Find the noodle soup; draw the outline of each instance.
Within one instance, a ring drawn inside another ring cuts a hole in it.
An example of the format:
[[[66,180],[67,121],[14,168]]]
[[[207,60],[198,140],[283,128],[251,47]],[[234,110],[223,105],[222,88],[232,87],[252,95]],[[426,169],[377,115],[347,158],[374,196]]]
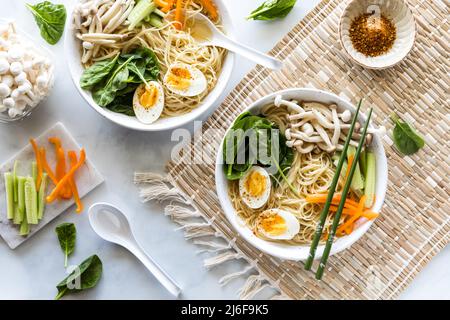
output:
[[[222,152],[217,158],[216,181],[220,202],[232,224],[246,239],[259,248],[282,258],[301,260],[306,258],[322,212],[350,126],[352,115],[351,108],[342,108],[341,100],[336,96],[312,89],[291,89],[264,98],[238,117],[227,133],[222,144]],[[333,200],[325,222],[320,246],[316,258],[320,257],[323,244],[327,237],[340,199],[340,193],[346,180],[347,169],[354,161],[358,161],[357,166],[338,226],[332,255],[350,245],[364,233],[377,216],[384,197],[386,178],[386,160],[379,136],[385,132],[383,128],[376,129],[370,126],[365,141],[362,156],[355,160],[352,155],[361,135],[359,131],[364,120],[358,119],[357,129],[352,136]],[[238,155],[243,149],[245,157]],[[235,134],[243,128],[243,133]],[[265,146],[267,151],[260,152]],[[271,131],[264,134],[264,130]]]
[[[211,0],[188,0],[182,8],[177,8],[173,1],[146,0],[137,2],[130,0],[104,0],[100,1],[80,0],[74,11],[74,25],[76,36],[79,40],[80,60],[85,69],[79,82],[81,88],[91,93],[93,101],[104,109],[130,117],[135,117],[142,123],[147,125],[162,119],[182,116],[198,108],[216,87],[224,65],[226,54],[224,49],[211,46],[203,46],[190,31],[199,29],[188,23],[198,13],[208,15],[213,22],[220,27],[222,23],[219,11]]]

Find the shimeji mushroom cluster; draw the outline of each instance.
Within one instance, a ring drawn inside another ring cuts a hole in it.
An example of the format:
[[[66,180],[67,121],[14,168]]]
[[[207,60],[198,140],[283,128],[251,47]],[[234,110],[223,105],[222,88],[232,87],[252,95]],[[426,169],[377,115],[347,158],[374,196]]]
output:
[[[275,99],[274,104],[278,107],[283,105],[287,107],[290,113],[287,115],[288,127],[285,132],[287,146],[295,149],[301,153],[317,152],[322,150],[329,153],[337,151],[341,151],[351,125],[352,116],[350,111],[346,110],[341,113],[338,112],[337,105],[333,104],[328,106],[314,102],[307,102],[302,106],[297,101],[291,100],[284,100],[280,94]],[[366,137],[366,145],[370,145],[374,134],[378,134],[382,135],[386,132],[384,126],[379,129],[375,129],[369,128]],[[356,147],[361,136],[360,132],[361,124],[357,122],[355,128],[350,144]]]
[[[7,112],[10,118],[14,118],[22,115],[38,104],[49,93],[53,79],[53,66],[50,59],[40,54],[38,49],[29,41],[18,34],[13,23],[0,26],[0,113]]]
[[[83,51],[81,60],[84,64],[93,57],[96,57],[100,49],[100,45],[104,45],[113,47],[117,42],[127,37],[127,34],[114,34],[113,32],[124,23],[134,6],[135,0],[81,0],[74,9],[73,20],[73,27],[78,31],[76,35],[82,42]],[[118,53],[113,51],[111,57]]]

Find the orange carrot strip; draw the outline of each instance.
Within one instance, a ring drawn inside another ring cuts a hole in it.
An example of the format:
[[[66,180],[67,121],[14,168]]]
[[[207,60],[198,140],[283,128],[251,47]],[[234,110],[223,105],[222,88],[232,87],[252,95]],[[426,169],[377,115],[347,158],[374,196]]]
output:
[[[44,147],[41,147],[40,150],[40,157],[43,169],[48,175],[54,184],[57,185],[58,181],[58,180],[49,165],[46,159],[46,152]]]
[[[42,166],[41,159],[38,147],[34,139],[30,139],[30,142],[32,146],[33,150],[35,154],[36,161],[38,173],[37,171],[37,177],[36,186],[37,190],[39,190],[42,178]]]
[[[168,4],[161,9],[164,13],[165,13],[169,12],[173,7],[175,3],[175,0],[168,0],[167,3]]]
[[[83,205],[80,199],[77,187],[73,176],[69,179],[69,184],[77,207],[76,212],[80,214],[83,210]],[[77,163],[77,157],[75,151],[69,151],[68,154],[71,168],[75,167]]]
[[[66,162],[64,149],[61,146],[57,151],[57,155],[56,176],[59,181],[63,178],[66,173]],[[60,197],[64,199],[70,199],[72,196],[72,194],[70,186],[66,184],[66,185],[62,190],[60,194]]]
[[[51,143],[55,146],[55,150],[57,150],[62,147],[61,140],[57,137],[50,137],[49,136],[48,141]]]
[[[81,167],[84,163],[86,158],[85,150],[81,149],[80,153],[80,157],[78,161],[75,166],[72,167],[69,171],[58,183],[50,194],[50,195],[46,197],[47,202],[53,202],[57,197],[59,193],[69,180],[74,174],[76,170]]]
[[[346,171],[344,183],[347,181],[350,171],[350,169],[352,165],[354,159],[354,155],[350,155],[348,160],[347,169]]]
[[[183,26],[184,14],[184,6],[183,4],[184,0],[177,0],[176,3],[175,16],[174,20],[175,22],[174,27],[178,30],[182,30]]]
[[[154,0],[154,2],[157,6],[161,7],[165,7],[169,4],[168,3],[162,0]]]
[[[209,16],[213,21],[217,20],[218,17],[218,13],[217,8],[213,1],[211,0],[196,0],[196,2],[200,3]]]

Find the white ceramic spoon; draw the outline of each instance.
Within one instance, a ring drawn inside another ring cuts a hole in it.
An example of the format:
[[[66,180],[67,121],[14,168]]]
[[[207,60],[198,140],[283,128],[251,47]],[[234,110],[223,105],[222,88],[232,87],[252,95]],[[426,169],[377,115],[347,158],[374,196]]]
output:
[[[255,50],[231,39],[221,32],[212,22],[209,18],[200,13],[197,13],[187,21],[187,23],[191,29],[191,33],[196,40],[206,45],[221,47],[241,55],[263,66],[271,69],[278,70],[282,68],[283,63],[279,60],[268,55]]]
[[[181,293],[181,289],[169,275],[139,246],[134,236],[127,218],[119,209],[112,205],[107,203],[96,203],[89,208],[89,221],[94,231],[102,238],[107,241],[123,246],[136,256],[168,291],[176,297]]]

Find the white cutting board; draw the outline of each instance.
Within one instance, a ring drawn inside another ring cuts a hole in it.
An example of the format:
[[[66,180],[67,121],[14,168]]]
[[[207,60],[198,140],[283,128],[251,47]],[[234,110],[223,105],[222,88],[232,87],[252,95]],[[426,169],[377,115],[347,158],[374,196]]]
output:
[[[20,165],[18,175],[31,175],[31,163],[36,159],[32,148],[29,143],[25,148],[20,151],[11,159],[0,165],[0,235],[6,242],[11,249],[15,249],[21,244],[30,238],[47,224],[67,209],[73,206],[72,214],[76,214],[75,211],[74,200],[56,200],[52,203],[46,205],[46,207],[43,218],[37,225],[30,225],[30,232],[28,236],[24,237],[19,235],[19,225],[14,225],[11,220],[7,220],[6,207],[6,195],[4,179],[4,173],[12,171],[15,160],[20,161]],[[51,168],[55,169],[55,157],[54,146],[48,142],[48,138],[54,136],[60,138],[62,145],[66,152],[69,150],[75,150],[79,156],[80,147],[62,123],[56,123],[54,126],[35,139],[39,147],[45,147],[47,160]],[[100,174],[89,159],[89,151],[86,149],[86,163],[77,171],[75,175],[80,198],[83,197],[104,181],[103,177]],[[54,188],[54,184],[49,180],[47,195]]]

